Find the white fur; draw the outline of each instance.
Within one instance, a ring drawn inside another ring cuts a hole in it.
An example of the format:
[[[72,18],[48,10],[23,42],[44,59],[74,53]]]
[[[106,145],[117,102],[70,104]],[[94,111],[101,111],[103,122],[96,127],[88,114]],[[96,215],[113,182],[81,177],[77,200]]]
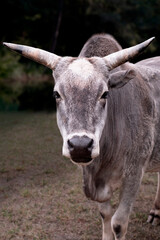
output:
[[[82,73],[83,74],[83,78],[81,78],[82,80],[85,79],[83,80],[90,78],[88,77],[93,76],[94,68],[92,64],[87,60],[83,58],[81,58],[76,60],[70,64],[68,69],[72,71],[73,73],[78,75],[82,77]]]

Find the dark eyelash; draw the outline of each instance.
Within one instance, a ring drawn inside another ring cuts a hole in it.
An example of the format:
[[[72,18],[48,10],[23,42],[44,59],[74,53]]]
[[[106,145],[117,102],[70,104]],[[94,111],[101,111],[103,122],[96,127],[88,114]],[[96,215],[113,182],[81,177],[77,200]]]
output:
[[[61,98],[59,93],[57,91],[53,91],[53,96],[56,100],[57,99]]]
[[[102,94],[101,99],[107,99],[108,95],[108,93],[110,92],[106,91]]]

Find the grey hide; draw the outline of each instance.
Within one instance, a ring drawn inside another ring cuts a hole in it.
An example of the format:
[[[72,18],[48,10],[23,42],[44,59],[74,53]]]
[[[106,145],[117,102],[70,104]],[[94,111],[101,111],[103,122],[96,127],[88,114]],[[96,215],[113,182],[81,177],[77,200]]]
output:
[[[121,88],[115,89],[110,89],[108,97],[108,105],[106,122],[100,142],[100,156],[93,161],[90,165],[83,167],[84,191],[87,197],[98,202],[99,209],[102,217],[103,231],[103,240],[113,240],[112,231],[114,234],[114,239],[124,240],[128,224],[129,215],[137,193],[140,186],[143,175],[145,171],[158,172],[158,178],[159,182],[155,201],[147,221],[157,226],[160,222],[160,133],[160,57],[149,58],[135,64],[126,63],[114,69],[114,73],[119,73],[124,70],[133,69],[136,73],[136,77]],[[107,54],[122,49],[119,45],[111,36],[107,35],[103,36],[98,35],[93,37],[89,40],[81,51],[80,56],[89,57],[97,55],[103,57]],[[112,193],[118,186],[121,190],[119,204],[118,208],[113,216],[110,203]],[[94,48],[94,43],[99,46]],[[97,44],[102,42],[102,46]]]
[[[127,61],[141,52],[153,39],[148,40],[143,43],[131,48],[123,50],[117,42],[112,36],[105,34],[99,34],[91,37],[86,43],[77,58],[69,57],[61,57],[39,50],[25,46],[5,43],[5,45],[27,57],[39,62],[52,69],[55,82],[54,93],[57,103],[57,122],[63,138],[63,154],[81,167],[83,174],[83,186],[85,195],[90,199],[97,202],[102,219],[103,231],[102,240],[125,240],[128,224],[130,212],[139,189],[143,176],[144,172],[148,171],[153,172],[158,172],[158,185],[156,197],[152,209],[148,218],[148,222],[155,225],[160,223],[160,131],[160,57],[150,58],[134,64],[127,62]],[[120,188],[119,204],[117,209],[113,215],[110,201],[113,193],[118,188]]]

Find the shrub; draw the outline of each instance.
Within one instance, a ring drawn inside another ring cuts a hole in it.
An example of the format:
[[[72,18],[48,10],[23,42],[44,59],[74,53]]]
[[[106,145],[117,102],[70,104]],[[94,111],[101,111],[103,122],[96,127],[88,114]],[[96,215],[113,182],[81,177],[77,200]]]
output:
[[[53,85],[51,82],[47,82],[40,82],[36,84],[34,83],[25,85],[21,91],[21,93],[18,98],[19,106],[19,110],[32,110],[37,111],[42,110],[46,110],[50,111],[55,110],[56,106],[55,102],[53,98]]]
[[[15,72],[20,71],[22,71],[23,67],[22,64],[19,63],[20,56],[16,54],[12,54],[7,50],[9,49],[3,49],[3,53],[0,54],[0,79],[8,78],[9,77],[15,74]]]
[[[1,80],[0,83],[0,111],[5,111],[18,110],[18,106],[19,106],[17,97],[18,95],[18,93],[11,87],[6,84]]]
[[[56,106],[53,97],[53,79],[52,83],[48,75],[48,71],[46,68],[44,73],[44,67],[40,66],[36,66],[39,64],[33,64],[28,61],[24,66],[20,61],[20,55],[11,54],[8,50],[3,49],[3,52],[0,53],[0,111],[21,110],[31,110],[35,111],[46,110],[48,111],[55,110]]]

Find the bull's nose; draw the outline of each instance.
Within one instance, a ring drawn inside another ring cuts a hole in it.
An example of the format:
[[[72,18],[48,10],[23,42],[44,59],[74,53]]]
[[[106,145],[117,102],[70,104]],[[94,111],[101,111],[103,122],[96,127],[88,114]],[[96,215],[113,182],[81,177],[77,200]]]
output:
[[[68,140],[68,146],[71,157],[73,161],[77,162],[81,162],[86,163],[92,160],[91,157],[91,153],[93,146],[93,139],[90,138],[86,136],[75,136]]]

